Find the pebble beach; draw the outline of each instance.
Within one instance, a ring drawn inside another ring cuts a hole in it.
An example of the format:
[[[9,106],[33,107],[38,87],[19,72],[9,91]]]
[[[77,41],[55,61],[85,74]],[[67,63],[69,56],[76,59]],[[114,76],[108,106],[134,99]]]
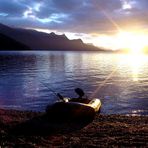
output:
[[[61,122],[62,121],[54,122],[47,117],[45,113],[25,111],[9,110],[0,109],[0,147],[31,147],[35,148],[42,147],[148,147],[148,116],[136,116],[114,115],[103,115],[97,114],[93,120],[85,122],[83,121],[73,122],[69,121]]]

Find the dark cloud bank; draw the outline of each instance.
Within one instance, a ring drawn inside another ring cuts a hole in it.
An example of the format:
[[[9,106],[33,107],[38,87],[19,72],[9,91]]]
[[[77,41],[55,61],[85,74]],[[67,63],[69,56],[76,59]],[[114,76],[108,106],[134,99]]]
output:
[[[148,0],[10,0],[0,0],[0,22],[9,25],[18,27],[33,28],[52,29],[63,32],[68,31],[66,32],[85,33],[107,33],[112,30],[117,30],[115,23],[122,28],[126,27],[134,27],[138,26],[147,27],[147,20],[146,16],[148,15],[147,6],[148,8]]]

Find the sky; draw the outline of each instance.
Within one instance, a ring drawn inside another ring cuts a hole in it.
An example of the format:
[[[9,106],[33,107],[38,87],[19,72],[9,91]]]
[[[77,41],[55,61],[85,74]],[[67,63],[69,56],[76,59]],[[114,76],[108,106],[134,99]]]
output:
[[[116,43],[115,39],[125,37],[125,33],[134,32],[132,36],[139,34],[142,36],[147,33],[148,19],[148,0],[10,0],[0,0],[0,22],[7,25],[15,27],[19,27],[35,29],[39,31],[49,32],[53,31],[57,33],[65,33],[70,39],[77,38],[81,38],[85,42],[89,43],[93,43],[94,45],[109,48],[118,48],[119,45],[112,45]]]

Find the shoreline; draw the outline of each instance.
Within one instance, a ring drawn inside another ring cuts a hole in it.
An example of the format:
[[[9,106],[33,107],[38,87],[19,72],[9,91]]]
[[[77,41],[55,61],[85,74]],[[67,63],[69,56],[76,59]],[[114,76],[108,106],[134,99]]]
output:
[[[24,111],[10,110],[0,109],[0,136],[3,138],[0,138],[0,146],[3,147],[57,147],[90,147],[88,146],[97,147],[122,147],[120,146],[127,147],[148,147],[148,116],[142,116],[108,115],[102,115],[97,114],[93,121],[86,123],[82,121],[78,121],[80,123],[67,121],[65,122],[52,122],[48,117],[48,120],[44,113],[40,112]]]

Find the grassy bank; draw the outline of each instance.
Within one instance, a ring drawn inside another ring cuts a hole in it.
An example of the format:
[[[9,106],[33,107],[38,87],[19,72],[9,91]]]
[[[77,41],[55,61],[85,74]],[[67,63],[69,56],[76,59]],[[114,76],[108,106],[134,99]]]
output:
[[[127,147],[148,147],[148,116],[135,116],[137,117],[118,115],[97,115],[93,121],[86,122],[82,121],[76,122],[72,122],[68,121],[64,122],[54,122],[48,117],[43,114],[45,113],[40,113],[10,110],[6,110],[0,109],[0,146],[3,147],[49,147],[53,146],[66,147],[87,147],[91,146],[98,147],[109,147],[113,146],[120,147],[122,146]]]

